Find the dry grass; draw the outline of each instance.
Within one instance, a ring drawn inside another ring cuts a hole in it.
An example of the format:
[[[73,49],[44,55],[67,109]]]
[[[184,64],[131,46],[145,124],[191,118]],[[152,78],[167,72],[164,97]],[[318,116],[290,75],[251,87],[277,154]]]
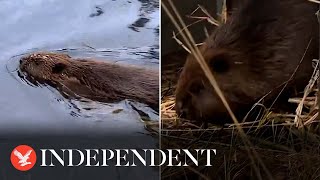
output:
[[[263,117],[252,122],[246,122],[240,123],[236,120],[234,123],[221,127],[211,124],[206,127],[186,119],[179,118],[176,114],[174,107],[175,103],[174,90],[180,68],[175,65],[166,64],[166,68],[162,69],[162,91],[161,114],[161,131],[154,130],[161,135],[161,148],[184,148],[188,149],[203,148],[212,148],[217,149],[218,154],[214,159],[215,163],[213,167],[188,167],[178,168],[162,167],[162,179],[191,179],[195,178],[206,179],[320,179],[320,141],[318,121],[317,117],[318,111],[316,92],[316,83],[319,75],[318,68],[318,60],[315,63],[315,70],[309,82],[301,96],[290,98],[288,102],[297,106],[296,112],[282,112],[278,109],[272,111],[266,107],[263,112]],[[190,42],[182,46],[190,52],[197,54],[196,42]],[[186,26],[179,26],[181,30],[178,33],[183,33]],[[184,42],[189,37],[185,33]],[[207,19],[212,19],[209,15]],[[224,21],[226,18],[220,18]],[[199,60],[201,64],[201,56]],[[213,82],[212,86],[216,86]]]
[[[277,112],[268,111],[262,112],[265,114],[262,118],[257,121],[259,122],[258,126],[254,126],[258,122],[249,122],[239,123],[243,129],[252,128],[259,128],[262,126],[268,126],[268,123],[272,122],[271,126],[275,126],[281,124],[281,126],[295,126],[299,128],[303,128],[313,123],[317,123],[319,121],[315,118],[318,114],[318,110],[316,93],[317,91],[316,86],[316,82],[318,77],[318,73],[319,72],[315,71],[304,91],[301,97],[293,97],[288,100],[288,103],[297,104],[296,112],[276,113]],[[164,81],[169,81],[162,83],[162,94],[168,94],[168,95],[162,97],[161,108],[162,132],[166,131],[170,132],[179,129],[180,132],[184,131],[188,132],[193,129],[198,129],[197,131],[201,130],[201,127],[193,122],[186,119],[179,118],[176,113],[174,108],[175,106],[175,98],[173,93],[175,90],[175,86],[168,86],[177,82],[172,82],[167,77]],[[222,128],[216,126],[212,124],[209,124],[208,128],[204,130],[215,130],[218,128]],[[227,124],[227,127],[224,127],[225,130],[234,128],[235,124]],[[165,75],[168,72],[164,72]]]
[[[249,148],[255,150],[272,175],[276,179],[315,179],[320,178],[320,161],[319,148],[320,140],[318,122],[316,118],[318,111],[316,92],[316,85],[317,73],[315,73],[308,84],[304,93],[301,93],[301,97],[292,97],[287,102],[297,106],[296,112],[287,112],[281,113],[265,109],[264,117],[253,122],[238,123],[246,134],[251,143]],[[174,108],[175,104],[175,98],[173,94],[175,87],[164,70],[165,78],[162,88],[162,93],[167,95],[162,97],[161,110],[161,133],[161,142],[162,148],[185,148],[189,149],[202,148],[215,148],[219,153],[215,160],[216,163],[214,167],[172,168],[166,167],[162,169],[162,179],[170,179],[180,177],[177,179],[186,179],[185,176],[190,177],[190,174],[198,177],[198,172],[209,179],[213,177],[221,177],[219,179],[245,179],[249,177],[265,177],[265,172],[259,168],[260,176],[254,172],[252,166],[259,166],[259,163],[253,163],[249,160],[246,149],[248,146],[243,143],[241,139],[235,123],[228,124],[224,127],[220,127],[209,123],[207,128],[190,120],[179,118],[176,113]],[[176,71],[168,71],[172,73]]]

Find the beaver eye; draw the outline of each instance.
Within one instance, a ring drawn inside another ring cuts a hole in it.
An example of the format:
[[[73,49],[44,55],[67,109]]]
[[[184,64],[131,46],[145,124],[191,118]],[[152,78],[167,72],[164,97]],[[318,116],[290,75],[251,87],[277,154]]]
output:
[[[211,68],[214,72],[220,73],[227,72],[229,70],[230,66],[228,62],[228,60],[226,56],[224,55],[220,55],[218,56],[217,56],[212,59],[211,60],[209,64]]]
[[[52,73],[56,73],[57,74],[62,72],[66,67],[66,65],[62,63],[58,63],[53,66],[55,67],[52,67]]]

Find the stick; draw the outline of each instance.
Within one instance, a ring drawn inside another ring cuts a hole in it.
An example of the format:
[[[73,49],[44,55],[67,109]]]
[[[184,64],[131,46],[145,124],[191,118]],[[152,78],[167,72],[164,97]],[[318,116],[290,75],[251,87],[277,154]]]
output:
[[[318,117],[315,119],[320,120],[320,91],[319,93],[320,85],[320,79],[318,76],[317,85],[318,90],[317,95],[318,111]],[[320,7],[319,5],[319,9],[316,14],[318,20],[319,26],[319,35],[318,39],[320,36],[320,13],[319,15],[320,11]],[[318,70],[320,73],[320,66],[318,66]],[[320,54],[320,44],[319,45],[319,56]],[[320,60],[320,56],[319,59],[317,60]],[[320,42],[317,42],[319,43],[320,43]]]

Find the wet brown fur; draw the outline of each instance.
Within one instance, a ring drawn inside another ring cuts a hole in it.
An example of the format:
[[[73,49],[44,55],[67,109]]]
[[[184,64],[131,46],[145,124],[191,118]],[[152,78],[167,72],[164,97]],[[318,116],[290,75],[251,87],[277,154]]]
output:
[[[289,80],[297,67],[299,67],[292,81],[289,82],[287,90],[294,86],[303,90],[311,76],[313,69],[311,64],[313,59],[318,57],[318,26],[315,14],[318,5],[304,0],[249,0],[229,17],[226,23],[217,28],[205,42],[200,50],[205,60],[208,64],[219,85],[232,109],[240,119],[246,114],[251,106],[267,93],[271,91],[273,92],[264,99],[273,101],[279,92],[279,86]],[[192,54],[187,59],[177,85],[176,94],[176,109],[178,114],[192,120],[196,120],[209,121],[220,124],[229,121],[229,116],[224,106],[208,81],[204,73]],[[310,47],[306,50],[310,39],[311,41]],[[302,57],[306,51],[305,58]],[[302,58],[302,63],[298,64]]]
[[[26,73],[27,75],[40,82],[44,82],[58,86],[60,90],[70,95],[74,95],[102,102],[115,102],[127,99],[133,100],[150,105],[153,109],[158,109],[159,89],[159,85],[158,73],[154,71],[127,65],[119,65],[114,63],[104,62],[86,59],[73,59],[69,56],[64,54],[50,53],[35,53],[21,59],[20,64],[21,71]]]

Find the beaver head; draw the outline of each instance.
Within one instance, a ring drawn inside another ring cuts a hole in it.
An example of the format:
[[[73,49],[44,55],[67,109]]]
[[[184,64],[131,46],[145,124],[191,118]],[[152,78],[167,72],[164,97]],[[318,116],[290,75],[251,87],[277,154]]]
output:
[[[240,51],[233,51],[222,48],[214,48],[214,50],[206,45],[204,45],[200,50],[202,53],[215,78],[218,82],[219,86],[222,90],[227,101],[233,110],[247,107],[247,105],[252,103],[265,92],[266,85],[265,81],[259,81],[260,75],[259,69],[251,68],[253,66],[247,61],[249,57],[244,53]],[[218,124],[226,122],[229,117],[225,107],[213,88],[194,56],[190,55],[187,59],[177,85],[176,94],[176,109],[178,114],[188,119],[192,120],[213,121]]]
[[[20,63],[20,67],[21,71],[27,73],[27,75],[39,81],[45,81],[50,80],[62,78],[60,77],[63,76],[63,70],[70,64],[69,60],[71,57],[67,55],[63,54],[47,53],[35,53],[37,54],[32,54],[28,56],[21,58]]]

